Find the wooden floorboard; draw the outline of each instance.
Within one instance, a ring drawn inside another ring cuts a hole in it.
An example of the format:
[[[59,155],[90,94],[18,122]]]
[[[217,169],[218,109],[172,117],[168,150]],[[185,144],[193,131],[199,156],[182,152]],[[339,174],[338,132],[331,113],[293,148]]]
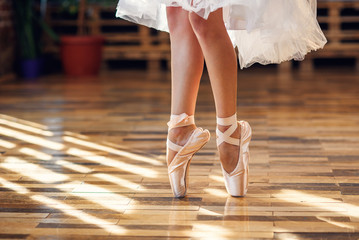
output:
[[[1,83],[0,91],[0,239],[355,239],[359,239],[359,74],[353,70],[339,69],[318,69],[311,73],[299,72],[279,73],[273,68],[252,68],[238,72],[238,117],[249,122],[253,129],[251,148],[249,191],[245,198],[229,197],[225,190],[215,142],[216,113],[209,78],[204,74],[200,87],[195,118],[197,126],[210,129],[212,139],[194,156],[190,169],[190,182],[187,198],[177,199],[172,197],[165,161],[166,136],[170,110],[170,80],[168,72],[150,73],[143,71],[120,71],[103,73],[99,78],[73,79],[60,76],[47,76],[35,81],[16,81]]]

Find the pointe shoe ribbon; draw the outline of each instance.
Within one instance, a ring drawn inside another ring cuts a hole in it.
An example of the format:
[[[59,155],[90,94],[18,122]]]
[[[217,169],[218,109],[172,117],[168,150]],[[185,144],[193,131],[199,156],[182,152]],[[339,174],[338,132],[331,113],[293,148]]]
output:
[[[238,165],[236,167],[231,173],[226,173],[230,176],[234,176],[242,174],[248,171],[249,165],[249,145],[251,138],[251,130],[248,123],[244,121],[239,121],[239,123],[241,127],[241,139],[237,139],[240,140],[240,157]]]
[[[171,115],[171,117],[170,121],[167,122],[168,128],[169,129],[171,129],[175,127],[187,126],[191,124],[194,124],[194,116],[192,115],[190,116],[185,113],[182,113],[178,115]]]
[[[221,163],[222,172],[224,177],[226,189],[229,194],[233,196],[243,196],[247,193],[248,185],[249,163],[250,154],[249,153],[249,145],[251,138],[252,133],[251,128],[248,122],[244,121],[237,121],[237,116],[235,114],[230,117],[224,118],[217,118],[217,123],[220,125],[224,125],[226,126],[231,125],[230,129],[229,127],[223,134],[217,127],[216,131],[218,136],[217,141],[217,146],[223,142],[226,142],[235,145],[240,146],[240,149],[238,162],[234,170],[229,173],[225,171]],[[236,129],[238,125],[238,122],[241,129],[241,138],[237,139],[230,137]]]
[[[178,152],[168,166],[168,173],[172,191],[175,197],[183,197],[186,195],[188,182],[188,171],[191,159],[196,152],[200,149],[208,142],[210,138],[210,134],[208,130],[204,130],[201,128],[196,128],[194,130],[184,146],[181,146],[174,143],[167,138],[167,148]],[[175,127],[186,126],[194,123],[193,115],[189,116],[185,113],[178,115],[171,115],[171,120],[167,124],[170,129]]]

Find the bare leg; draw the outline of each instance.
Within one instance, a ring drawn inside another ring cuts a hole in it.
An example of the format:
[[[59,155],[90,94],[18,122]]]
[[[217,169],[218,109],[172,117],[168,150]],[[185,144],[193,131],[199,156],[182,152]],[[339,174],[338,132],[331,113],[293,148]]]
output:
[[[228,117],[236,113],[237,109],[237,61],[234,49],[226,30],[223,22],[222,9],[218,9],[217,11],[211,13],[208,19],[206,20],[194,13],[190,13],[189,16],[190,22],[202,49],[208,70],[215,101],[216,109],[218,117]],[[232,145],[225,142],[219,146],[220,158],[224,168],[227,172],[231,172],[235,167],[238,161],[239,151],[238,146]],[[237,130],[230,137],[239,138],[240,136],[240,128],[238,124]],[[218,125],[218,129],[223,132],[229,127]]]
[[[170,33],[171,47],[171,73],[172,77],[171,100],[171,114],[177,114],[186,113],[191,116],[195,113],[195,109],[200,80],[203,70],[204,60],[201,48],[190,24],[188,15],[190,13],[178,7],[167,7],[167,16]],[[196,127],[195,125],[190,125],[188,126],[174,128],[169,131],[169,139],[173,142],[179,145],[184,145]],[[168,163],[170,163],[177,152],[169,150],[166,157]]]

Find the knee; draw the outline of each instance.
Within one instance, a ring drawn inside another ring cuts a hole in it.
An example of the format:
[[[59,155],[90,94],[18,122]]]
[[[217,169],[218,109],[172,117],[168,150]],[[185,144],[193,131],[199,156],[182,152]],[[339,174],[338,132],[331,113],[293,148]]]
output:
[[[174,34],[178,32],[183,32],[184,29],[185,31],[186,26],[185,21],[188,21],[188,12],[185,12],[182,8],[178,7],[167,7],[166,10],[168,27],[169,27],[170,34]]]
[[[209,24],[207,20],[201,17],[195,13],[191,12],[189,15],[189,20],[191,25],[194,32],[198,38],[207,39],[205,38],[209,37],[209,34],[211,34],[211,30]]]

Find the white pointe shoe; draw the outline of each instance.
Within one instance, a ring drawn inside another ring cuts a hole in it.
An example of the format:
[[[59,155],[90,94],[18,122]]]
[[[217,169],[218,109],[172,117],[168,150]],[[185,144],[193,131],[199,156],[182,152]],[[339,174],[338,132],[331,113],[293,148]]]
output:
[[[168,166],[168,173],[172,191],[175,197],[184,197],[187,191],[188,177],[188,171],[191,160],[194,154],[204,146],[210,139],[210,134],[208,130],[204,130],[201,128],[195,128],[185,145],[181,146],[174,143],[167,138],[167,153],[169,148],[170,149],[177,152],[170,164]],[[177,127],[186,126],[194,124],[194,115],[189,116],[185,113],[183,113],[179,115],[171,115],[171,120],[167,123],[168,127],[168,131],[173,128]]]
[[[222,163],[221,162],[221,166],[225,182],[225,185],[228,193],[233,196],[245,196],[247,192],[248,188],[249,159],[250,158],[249,149],[249,145],[251,138],[252,133],[251,128],[248,122],[244,121],[237,121],[237,113],[229,117],[225,118],[221,118],[217,117],[217,124],[227,126],[232,125],[225,132],[221,132],[217,126],[216,130],[217,136],[216,142],[218,147],[222,142],[226,142],[240,147],[239,157],[238,162],[235,168],[232,172],[228,173],[224,170]],[[232,137],[230,137],[237,128],[238,124],[241,128],[241,138],[237,139]]]

